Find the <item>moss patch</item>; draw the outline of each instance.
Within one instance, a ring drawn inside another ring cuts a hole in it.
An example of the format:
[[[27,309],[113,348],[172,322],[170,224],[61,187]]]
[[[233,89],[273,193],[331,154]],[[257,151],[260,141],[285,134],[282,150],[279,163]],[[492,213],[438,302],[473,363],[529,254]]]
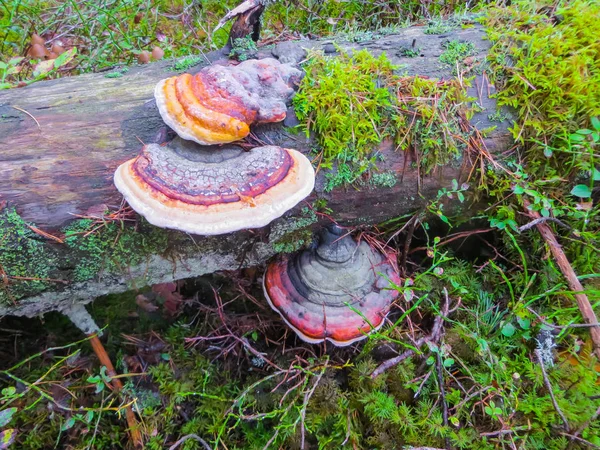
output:
[[[308,246],[312,241],[313,234],[311,226],[318,221],[316,212],[306,207],[302,209],[301,216],[289,222],[279,222],[273,225],[269,238],[272,243],[274,251],[278,253],[292,253]]]
[[[134,227],[118,222],[108,222],[98,224],[89,219],[82,219],[75,222],[65,229],[65,242],[72,251],[68,258],[74,265],[72,277],[73,281],[83,281],[93,278],[102,272],[121,272],[131,265],[140,264],[148,255],[164,253],[167,247],[168,235],[165,230],[143,223],[139,224],[139,232]]]
[[[51,273],[51,268],[56,265],[57,258],[56,253],[47,240],[32,230],[13,208],[6,208],[0,212],[0,303],[6,303],[13,302],[26,294],[31,294],[41,292],[54,282],[48,280],[57,274]]]
[[[446,81],[416,77],[400,76],[385,54],[376,58],[364,49],[351,55],[343,54],[334,58],[327,58],[320,54],[313,54],[305,67],[306,75],[294,100],[295,109],[306,133],[314,133],[322,153],[320,167],[336,171],[326,174],[326,192],[338,186],[355,182],[377,165],[377,156],[373,153],[384,139],[393,139],[401,150],[414,152],[423,175],[429,172],[436,166],[447,164],[459,158],[468,139],[461,124],[471,113],[464,85],[455,79]]]
[[[527,151],[542,177],[558,171],[563,176],[568,174],[573,175],[581,164],[581,160],[574,157],[569,145],[569,135],[580,129],[590,128],[590,118],[600,115],[600,58],[598,39],[600,35],[600,3],[581,0],[557,2],[556,9],[552,8],[555,2],[546,1],[528,2],[513,2],[512,7],[492,9],[486,19],[487,33],[494,44],[488,58],[494,69],[496,85],[501,89],[497,96],[499,105],[508,105],[518,112],[520,120],[516,122],[511,131],[518,141],[527,145]],[[543,157],[551,152],[555,153],[552,157]]]
[[[35,295],[58,283],[78,282],[92,279],[103,273],[117,273],[125,271],[128,267],[142,263],[144,259],[153,254],[165,254],[168,244],[168,232],[143,222],[133,226],[119,222],[98,222],[88,219],[77,220],[64,229],[64,244],[55,243],[33,231],[13,208],[7,208],[0,213],[0,303],[10,303],[27,296]]]

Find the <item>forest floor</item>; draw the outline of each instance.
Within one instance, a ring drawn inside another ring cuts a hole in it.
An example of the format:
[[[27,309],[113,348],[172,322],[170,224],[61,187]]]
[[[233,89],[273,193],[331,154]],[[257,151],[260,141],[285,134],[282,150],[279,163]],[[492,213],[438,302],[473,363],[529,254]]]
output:
[[[467,184],[450,186],[421,210],[362,231],[359,237],[377,243],[394,255],[403,282],[385,325],[365,340],[345,348],[303,343],[268,306],[261,291],[264,266],[160,285],[97,300],[87,308],[104,330],[104,344],[125,388],[119,393],[112,390],[113,380],[91,351],[89,340],[60,314],[48,314],[42,319],[3,318],[0,324],[0,449],[101,449],[134,448],[125,417],[127,407],[135,411],[136,428],[147,449],[379,448],[542,449],[600,448],[600,366],[582,307],[600,313],[599,151],[600,147],[600,2],[576,1],[513,1],[511,5],[473,5],[493,44],[486,64],[499,90],[498,102],[514,110],[513,134],[517,145],[498,160],[484,154]],[[40,1],[0,0],[0,91],[45,79],[102,70],[118,72],[130,64],[160,58],[183,58],[223,46],[228,29],[211,34],[219,19],[235,1]],[[287,39],[344,33],[347,38],[361,39],[386,29],[417,23],[437,34],[462,23],[446,16],[465,13],[461,2],[302,1],[280,1],[267,8],[260,45]],[[297,97],[312,124],[329,114],[315,107],[309,94]],[[447,214],[449,201],[472,205],[468,218]],[[463,64],[469,54],[455,47],[453,57]],[[583,292],[576,292],[567,270],[583,285]],[[305,66],[315,70],[327,63],[315,58]],[[345,59],[357,70],[368,60]],[[327,149],[328,132],[325,128],[319,143]],[[44,47],[37,58],[31,51],[34,43]],[[431,156],[441,146],[432,136]],[[319,86],[320,72],[313,72],[313,86]],[[369,133],[383,134],[375,123]],[[339,183],[357,182],[351,177]]]

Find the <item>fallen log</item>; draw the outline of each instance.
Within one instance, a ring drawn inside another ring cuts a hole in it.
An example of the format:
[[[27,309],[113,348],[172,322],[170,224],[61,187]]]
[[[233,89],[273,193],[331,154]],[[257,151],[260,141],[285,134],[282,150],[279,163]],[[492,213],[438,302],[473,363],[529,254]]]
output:
[[[122,199],[111,181],[117,166],[136,155],[142,143],[161,142],[166,130],[157,110],[152,94],[156,82],[175,73],[173,60],[133,67],[119,78],[100,73],[35,83],[29,87],[0,92],[0,282],[0,316],[7,314],[31,316],[53,310],[61,310],[75,303],[86,303],[101,295],[213,272],[260,264],[279,251],[290,250],[314,228],[332,219],[349,226],[372,224],[414,211],[436,195],[439,188],[466,176],[458,166],[439,167],[426,177],[412,167],[410,157],[387,141],[379,150],[384,159],[378,164],[378,170],[397,174],[394,186],[375,186],[347,187],[325,192],[323,171],[319,172],[313,196],[265,229],[243,231],[224,236],[203,237],[154,228],[120,207]],[[337,44],[344,50],[369,49],[375,56],[385,52],[394,64],[402,65],[405,74],[447,79],[452,77],[452,68],[439,62],[444,42],[455,40],[472,42],[476,50],[474,57],[483,60],[490,45],[481,26],[475,26],[439,35],[425,35],[422,27],[412,27],[393,34]],[[497,128],[485,136],[484,143],[490,153],[500,153],[513,144],[506,123],[492,123],[487,116],[496,112],[496,103],[490,96],[494,90],[484,73],[476,76],[468,92],[482,108],[470,121],[478,129]],[[259,57],[277,57],[283,62],[297,63],[306,57],[306,49],[320,49],[333,55],[337,50],[332,40],[284,42],[259,52]],[[313,142],[302,135],[292,134],[282,124],[257,127],[253,134],[262,141],[309,153]],[[225,57],[222,52],[213,52],[187,71],[194,73],[204,66]],[[329,217],[316,214],[313,207],[315,199],[325,199]],[[418,57],[406,57],[405,48],[418,49]]]

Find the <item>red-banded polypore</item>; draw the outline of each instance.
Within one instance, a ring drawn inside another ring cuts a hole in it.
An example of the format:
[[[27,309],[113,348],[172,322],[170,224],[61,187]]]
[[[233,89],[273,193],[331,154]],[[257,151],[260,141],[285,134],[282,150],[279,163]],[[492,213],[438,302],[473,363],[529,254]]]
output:
[[[327,340],[338,346],[346,346],[366,337],[368,333],[381,327],[392,303],[400,293],[392,286],[400,284],[399,276],[387,256],[364,241],[358,243],[349,235],[343,237],[341,228],[332,227],[321,232],[319,247],[291,256],[287,255],[279,257],[267,267],[263,284],[265,296],[271,306],[299,336],[303,340],[310,343],[317,343]]]
[[[248,152],[234,146],[227,146],[217,151],[177,138],[164,147],[154,144],[144,146],[139,156],[122,164],[115,173],[114,180],[116,186],[134,210],[146,218],[151,224],[161,227],[175,229],[195,234],[208,235],[223,234],[243,229],[263,227],[293,207],[310,194],[314,187],[315,173],[310,161],[298,151],[274,146],[257,147]]]
[[[227,143],[242,139],[249,134],[251,124],[277,122],[282,121],[286,115],[286,103],[294,93],[294,88],[300,81],[302,74],[299,70],[270,58],[259,60],[249,60],[234,66],[208,66],[195,75],[183,74],[160,81],[155,87],[155,98],[161,116],[166,124],[174,130],[181,138],[194,141],[203,145]]]

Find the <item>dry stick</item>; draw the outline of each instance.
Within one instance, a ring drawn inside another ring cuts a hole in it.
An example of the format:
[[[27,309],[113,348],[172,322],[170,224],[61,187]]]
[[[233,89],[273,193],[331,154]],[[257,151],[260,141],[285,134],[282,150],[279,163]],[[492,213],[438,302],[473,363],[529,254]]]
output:
[[[442,359],[439,350],[436,354],[436,366],[437,378],[440,394],[442,404],[443,422],[445,427],[448,427],[448,405],[446,399],[445,392],[443,375],[442,371],[443,371]],[[445,444],[447,449],[451,448],[449,439],[446,435],[445,440]]]
[[[584,289],[566,256],[557,240],[555,235],[547,224],[542,222],[535,224],[538,230],[550,248],[556,262],[567,281],[571,290],[575,292],[575,297],[580,311],[585,322],[589,324],[597,324],[598,320],[586,294],[583,293]],[[590,333],[595,353],[598,359],[600,359],[600,327],[594,326],[590,328]],[[532,211],[526,210],[530,203],[525,200],[524,206],[528,215],[534,219],[538,219],[542,216],[536,211]]]
[[[177,441],[171,446],[170,446],[168,450],[174,450],[180,445],[186,441],[190,439],[193,439],[197,441],[207,450],[212,450],[210,446],[201,438],[195,434],[190,434],[181,438]]]
[[[554,408],[559,415],[564,425],[566,431],[570,433],[570,427],[568,422],[566,418],[560,408],[557,402],[553,392],[552,386],[545,370],[543,358],[539,349],[536,349],[535,351],[542,373],[545,385],[549,393]]]
[[[449,314],[449,303],[450,303],[447,291],[444,287],[445,302],[439,315],[435,317],[431,333],[424,337],[420,338],[414,342],[414,348],[418,349],[427,342],[434,342],[438,341],[441,335],[444,318]],[[390,368],[395,366],[404,360],[412,356],[416,353],[416,350],[410,349],[397,356],[381,363],[371,374],[371,379],[375,378]]]
[[[106,367],[108,376],[112,378],[111,383],[114,391],[118,393],[123,388],[123,384],[119,378],[115,378],[117,374],[107,353],[96,333],[93,333],[90,337],[90,343],[101,364]],[[130,405],[127,405],[125,409],[126,420],[128,425],[132,441],[133,441],[135,448],[143,448],[143,442],[135,415]]]

